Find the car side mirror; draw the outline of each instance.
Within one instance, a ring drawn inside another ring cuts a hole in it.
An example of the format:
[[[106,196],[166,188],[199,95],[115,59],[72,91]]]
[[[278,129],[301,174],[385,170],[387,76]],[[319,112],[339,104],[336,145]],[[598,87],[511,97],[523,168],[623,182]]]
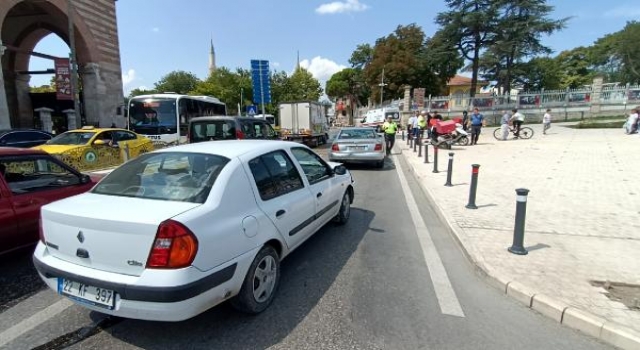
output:
[[[105,145],[108,143],[104,140],[97,140],[92,143],[95,145]]]
[[[82,184],[86,184],[91,182],[91,178],[90,176],[86,174],[82,174],[80,177],[80,183]]]
[[[340,175],[345,175],[347,172],[347,170],[345,166],[343,165],[336,165],[333,170],[335,174]]]

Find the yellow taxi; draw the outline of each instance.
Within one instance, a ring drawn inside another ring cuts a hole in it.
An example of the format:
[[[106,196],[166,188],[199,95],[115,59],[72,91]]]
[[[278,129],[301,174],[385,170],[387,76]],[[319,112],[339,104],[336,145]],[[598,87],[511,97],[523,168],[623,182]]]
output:
[[[80,129],[68,131],[57,136],[42,145],[31,148],[42,150],[57,157],[80,171],[103,169],[119,165],[130,159],[154,149],[153,142],[149,139],[126,129],[114,128],[98,128],[86,126]]]

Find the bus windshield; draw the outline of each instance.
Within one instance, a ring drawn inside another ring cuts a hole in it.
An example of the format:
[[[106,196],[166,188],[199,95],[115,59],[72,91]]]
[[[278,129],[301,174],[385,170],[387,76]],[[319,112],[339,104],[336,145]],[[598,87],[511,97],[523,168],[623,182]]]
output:
[[[154,98],[150,99],[131,100],[129,106],[129,121],[130,129],[137,133],[149,135],[156,135],[168,133],[175,133],[177,129],[176,98]]]

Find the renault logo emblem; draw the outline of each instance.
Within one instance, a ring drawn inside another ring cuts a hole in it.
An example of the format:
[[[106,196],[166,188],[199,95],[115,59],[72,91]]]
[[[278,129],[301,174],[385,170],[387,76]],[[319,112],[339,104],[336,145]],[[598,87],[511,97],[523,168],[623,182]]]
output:
[[[80,243],[83,243],[85,238],[84,237],[83,232],[81,231],[79,231],[77,235],[77,238]]]

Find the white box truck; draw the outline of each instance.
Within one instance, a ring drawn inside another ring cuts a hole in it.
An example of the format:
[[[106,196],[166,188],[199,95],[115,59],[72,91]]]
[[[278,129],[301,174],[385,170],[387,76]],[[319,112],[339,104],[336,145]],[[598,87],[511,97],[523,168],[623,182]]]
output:
[[[279,104],[279,126],[282,139],[292,141],[303,143],[313,147],[326,143],[328,139],[328,133],[329,127],[324,107],[321,103],[312,101],[299,101],[297,102],[284,102]]]

